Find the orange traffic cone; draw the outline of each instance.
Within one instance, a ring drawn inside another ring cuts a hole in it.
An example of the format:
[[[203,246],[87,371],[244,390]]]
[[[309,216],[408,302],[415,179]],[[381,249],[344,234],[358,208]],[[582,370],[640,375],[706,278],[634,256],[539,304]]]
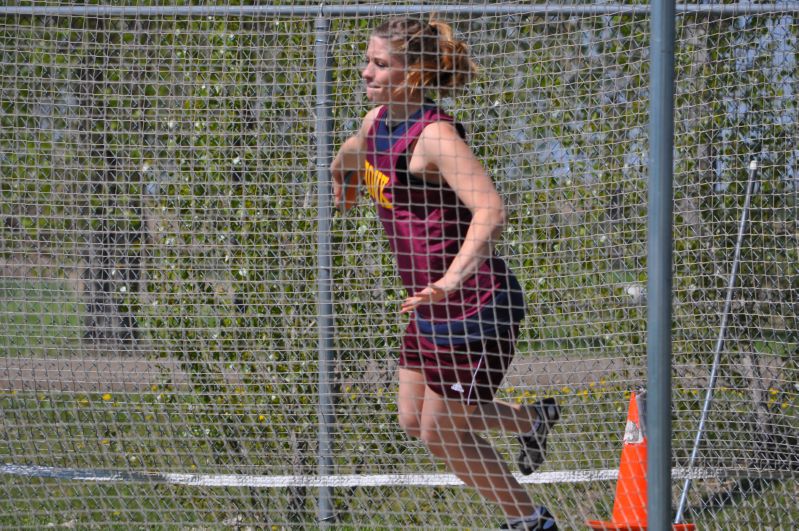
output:
[[[641,413],[644,412],[645,391],[632,394],[630,402],[623,441],[623,445],[616,488],[612,519],[610,522],[593,520],[586,522],[590,529],[639,531],[647,529],[647,442],[645,432],[645,424],[641,422],[643,415],[639,413],[639,402]],[[695,529],[694,524],[673,524],[673,530],[691,531]]]

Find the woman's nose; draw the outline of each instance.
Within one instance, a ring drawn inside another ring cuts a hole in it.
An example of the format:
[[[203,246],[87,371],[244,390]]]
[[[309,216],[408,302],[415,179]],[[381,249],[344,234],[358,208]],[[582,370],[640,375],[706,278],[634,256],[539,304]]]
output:
[[[372,78],[372,72],[371,65],[367,64],[363,69],[361,74],[363,79],[367,79],[367,80]]]

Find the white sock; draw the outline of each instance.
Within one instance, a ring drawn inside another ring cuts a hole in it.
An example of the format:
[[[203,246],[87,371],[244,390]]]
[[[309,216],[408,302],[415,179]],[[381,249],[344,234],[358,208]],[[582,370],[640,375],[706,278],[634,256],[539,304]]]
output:
[[[530,517],[516,517],[514,518],[508,518],[507,521],[510,526],[514,526],[524,521]]]
[[[509,525],[513,526],[523,522],[530,523],[537,522],[541,517],[541,511],[538,507],[533,514],[528,516],[509,518],[507,520]]]

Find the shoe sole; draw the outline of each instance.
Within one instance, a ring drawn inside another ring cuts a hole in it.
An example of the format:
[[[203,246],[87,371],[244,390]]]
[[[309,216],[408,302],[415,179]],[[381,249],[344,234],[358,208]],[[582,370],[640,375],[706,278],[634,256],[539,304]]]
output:
[[[542,465],[546,458],[546,449],[548,436],[550,431],[559,420],[561,411],[560,407],[554,399],[548,398],[540,402],[539,412],[544,412],[543,431],[533,435],[536,448],[531,447],[527,444],[522,436],[517,437],[522,446],[522,449],[517,462],[520,472],[524,475],[530,475]],[[541,457],[537,460],[530,458],[530,451],[537,452]]]

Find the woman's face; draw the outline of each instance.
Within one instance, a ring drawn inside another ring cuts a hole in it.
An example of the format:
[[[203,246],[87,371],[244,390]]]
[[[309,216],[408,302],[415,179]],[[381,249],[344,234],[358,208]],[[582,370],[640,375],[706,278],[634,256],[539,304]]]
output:
[[[379,105],[397,103],[403,103],[408,101],[409,92],[405,85],[406,72],[404,63],[401,57],[391,53],[389,39],[374,36],[370,38],[366,54],[367,63],[361,72],[366,85],[366,96],[369,101]]]

